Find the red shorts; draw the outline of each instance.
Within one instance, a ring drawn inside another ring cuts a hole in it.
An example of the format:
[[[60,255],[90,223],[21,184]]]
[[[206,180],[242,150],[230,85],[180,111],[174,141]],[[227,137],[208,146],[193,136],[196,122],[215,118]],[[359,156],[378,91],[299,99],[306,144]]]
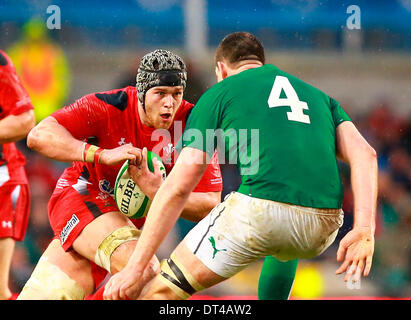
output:
[[[7,184],[0,187],[0,238],[12,238],[17,241],[23,241],[26,232],[29,219],[30,203],[30,191],[27,184]]]
[[[101,215],[108,212],[119,211],[113,197],[106,193],[102,192],[91,184],[84,183],[76,186],[67,186],[60,189],[56,188],[48,204],[48,211],[50,224],[56,238],[59,238],[62,246],[65,251],[69,250],[73,243],[85,226]],[[132,221],[138,229],[144,224],[145,218]]]

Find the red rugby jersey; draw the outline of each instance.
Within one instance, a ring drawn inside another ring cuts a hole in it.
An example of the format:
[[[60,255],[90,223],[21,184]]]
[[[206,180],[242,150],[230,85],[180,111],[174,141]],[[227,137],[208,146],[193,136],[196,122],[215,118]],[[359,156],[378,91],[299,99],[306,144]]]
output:
[[[26,91],[23,87],[16,73],[15,67],[10,59],[4,52],[0,50],[0,120],[10,115],[18,115],[34,108]],[[16,184],[23,183],[27,183],[27,179],[23,167],[25,164],[25,157],[17,148],[14,142],[0,144],[0,186],[7,182]]]
[[[135,87],[130,86],[120,89],[86,95],[73,103],[53,113],[52,116],[72,134],[76,139],[85,140],[105,149],[111,149],[130,142],[134,146],[140,148],[147,147],[147,149],[156,153],[161,157],[168,173],[174,165],[176,158],[174,146],[178,141],[184,129],[189,112],[194,105],[183,100],[175,116],[172,126],[167,130],[158,130],[145,126],[139,118],[137,92]],[[77,182],[77,179],[81,176],[100,188],[101,192],[107,192],[113,195],[115,179],[122,164],[114,166],[81,162],[74,162],[72,167],[66,169],[59,180],[58,185],[71,185]],[[194,191],[201,192],[222,191],[222,177],[216,154],[215,154],[205,173]]]

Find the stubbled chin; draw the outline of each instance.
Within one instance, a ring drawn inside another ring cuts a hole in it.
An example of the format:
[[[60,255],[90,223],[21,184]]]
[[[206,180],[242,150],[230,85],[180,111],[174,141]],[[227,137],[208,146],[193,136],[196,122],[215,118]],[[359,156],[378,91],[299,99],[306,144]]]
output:
[[[168,129],[170,128],[172,123],[171,121],[169,122],[164,122],[160,120],[158,123],[158,126],[157,124],[156,128],[161,129]]]

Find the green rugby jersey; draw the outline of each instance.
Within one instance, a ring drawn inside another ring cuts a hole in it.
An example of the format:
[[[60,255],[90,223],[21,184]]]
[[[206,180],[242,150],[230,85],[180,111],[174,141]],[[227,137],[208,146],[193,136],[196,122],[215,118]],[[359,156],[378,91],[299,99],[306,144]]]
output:
[[[351,121],[337,101],[312,86],[272,65],[267,64],[261,67],[247,70],[226,79],[216,84],[204,93],[193,109],[188,121],[182,140],[182,147],[188,146],[205,151],[211,156],[217,146],[219,151],[220,162],[224,161],[237,164],[241,175],[241,185],[238,192],[255,197],[309,207],[322,208],[342,208],[343,188],[338,171],[336,155],[336,127],[344,121]]]

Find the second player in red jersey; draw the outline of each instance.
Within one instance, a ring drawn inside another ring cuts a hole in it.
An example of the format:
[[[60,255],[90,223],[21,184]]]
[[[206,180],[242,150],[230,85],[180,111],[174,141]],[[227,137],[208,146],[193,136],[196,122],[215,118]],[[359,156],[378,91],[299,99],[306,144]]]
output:
[[[122,164],[127,160],[137,164],[129,169],[133,178],[148,197],[152,199],[162,182],[161,174],[157,169],[152,173],[144,167],[146,150],[152,150],[162,157],[166,170],[170,171],[176,159],[174,147],[183,131],[187,117],[193,105],[183,100],[186,77],[185,65],[181,58],[167,50],[156,50],[143,57],[137,75],[137,88],[130,87],[87,95],[68,106],[52,114],[32,130],[28,138],[29,147],[50,158],[74,163],[60,177],[49,203],[49,218],[55,237],[40,259],[33,273],[20,294],[19,299],[83,299],[92,292],[108,272],[115,273],[123,268],[136,244],[144,218],[132,221],[119,212],[113,198],[114,181]],[[221,172],[215,156],[214,161],[209,164],[209,169],[192,194],[191,201],[184,209],[181,216],[192,221],[199,221],[220,201],[222,186]],[[144,284],[160,271],[158,261],[155,257],[142,278]],[[44,276],[51,272],[54,279]]]
[[[35,124],[33,108],[30,98],[21,83],[11,60],[4,52],[0,50],[0,201],[1,205],[0,214],[0,300],[10,298],[11,294],[8,282],[8,277],[10,265],[14,250],[15,241],[23,241],[28,224],[30,204],[30,193],[26,173],[24,167],[26,160],[24,156],[17,148],[15,142],[24,138]]]

